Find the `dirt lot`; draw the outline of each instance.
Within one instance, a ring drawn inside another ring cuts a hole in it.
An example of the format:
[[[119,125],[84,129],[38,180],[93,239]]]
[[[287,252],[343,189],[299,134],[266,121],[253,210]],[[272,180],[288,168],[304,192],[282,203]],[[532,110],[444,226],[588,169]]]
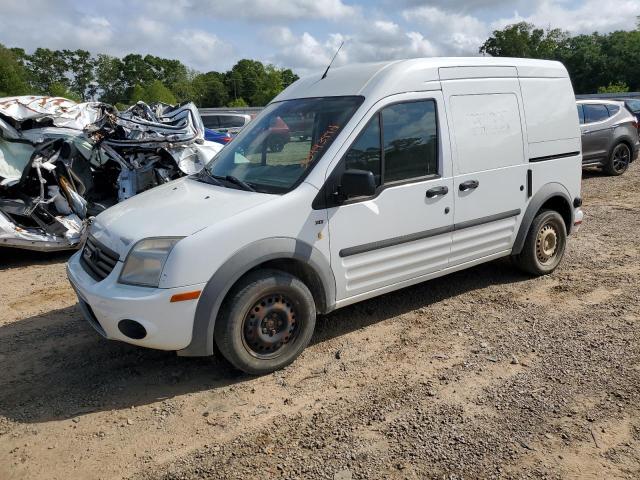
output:
[[[586,173],[583,185],[586,221],[578,236],[571,239],[562,268],[547,278],[530,279],[514,271],[508,261],[495,262],[344,309],[319,320],[315,339],[300,360],[284,371],[260,378],[239,375],[217,359],[190,359],[101,340],[81,318],[63,270],[67,254],[42,255],[0,250],[0,479],[186,478],[558,478],[640,478],[640,165],[635,165],[620,179]]]

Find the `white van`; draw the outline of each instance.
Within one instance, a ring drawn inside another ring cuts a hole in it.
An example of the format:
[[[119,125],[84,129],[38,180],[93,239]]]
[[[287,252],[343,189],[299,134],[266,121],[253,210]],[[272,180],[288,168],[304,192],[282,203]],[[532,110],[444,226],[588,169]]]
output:
[[[576,230],[584,217],[580,208],[581,142],[574,96],[566,69],[557,62],[501,58],[433,58],[348,66],[298,80],[281,94],[198,174],[168,183],[115,205],[95,218],[84,248],[71,258],[66,270],[87,319],[104,337],[190,356],[212,355],[215,345],[235,367],[257,375],[288,365],[302,352],[313,334],[316,315],[501,257],[512,256],[516,264],[534,276],[552,272],[563,258],[568,234]],[[278,152],[266,146],[273,126],[306,118],[307,133],[293,138]]]

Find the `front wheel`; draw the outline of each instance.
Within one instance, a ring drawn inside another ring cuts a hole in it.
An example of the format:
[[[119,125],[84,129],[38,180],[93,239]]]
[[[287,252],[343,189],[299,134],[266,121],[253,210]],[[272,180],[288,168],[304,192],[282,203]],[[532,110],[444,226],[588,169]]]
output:
[[[628,169],[631,159],[631,149],[625,143],[621,143],[615,146],[607,163],[605,164],[604,169],[606,173],[613,176],[617,176],[623,174]]]
[[[531,275],[540,276],[551,273],[556,269],[563,257],[566,246],[567,232],[563,218],[558,212],[551,210],[543,210],[535,217],[527,234],[522,251],[518,254],[513,256],[513,260],[518,267]]]
[[[230,293],[216,322],[214,332],[216,344],[223,355],[233,366],[249,374],[262,375],[282,368],[294,361],[309,343],[315,327],[316,309],[312,294],[303,282],[294,276],[282,271],[265,269],[254,272],[241,279],[238,284]]]

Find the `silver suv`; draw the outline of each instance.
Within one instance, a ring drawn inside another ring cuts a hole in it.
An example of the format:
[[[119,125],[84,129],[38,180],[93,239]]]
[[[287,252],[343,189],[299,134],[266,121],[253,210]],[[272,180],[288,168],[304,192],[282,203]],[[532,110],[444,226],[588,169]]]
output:
[[[640,147],[639,140],[639,128],[638,123],[634,115],[628,111],[623,102],[608,100],[578,100],[577,107],[582,137],[583,166],[601,166],[605,172],[611,175],[620,175],[626,171],[630,164],[636,157]]]
[[[231,133],[236,133],[242,129],[245,125],[251,121],[251,115],[233,112],[215,113],[209,113],[203,112],[201,115],[204,126],[211,129],[222,131],[228,131]]]

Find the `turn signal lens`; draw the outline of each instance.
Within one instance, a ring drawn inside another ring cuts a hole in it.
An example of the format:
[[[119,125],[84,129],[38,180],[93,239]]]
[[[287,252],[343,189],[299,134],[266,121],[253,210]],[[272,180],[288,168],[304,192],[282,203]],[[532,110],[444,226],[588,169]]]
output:
[[[171,303],[183,301],[192,300],[198,299],[202,291],[199,290],[195,291],[186,292],[178,294],[174,294],[170,299]]]

